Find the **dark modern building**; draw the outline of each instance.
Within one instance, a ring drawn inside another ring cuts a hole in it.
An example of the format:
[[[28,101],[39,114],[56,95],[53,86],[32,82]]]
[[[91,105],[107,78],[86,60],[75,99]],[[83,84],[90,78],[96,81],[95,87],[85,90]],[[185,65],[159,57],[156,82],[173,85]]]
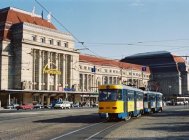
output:
[[[182,95],[188,95],[189,93],[189,84],[188,71],[188,67],[187,63],[182,57],[174,55],[167,51],[160,51],[156,52],[153,52],[141,53],[134,55],[126,57],[120,61],[125,62],[132,63],[141,65],[145,66],[149,66],[151,73],[150,80],[148,85],[149,85],[148,89],[162,92],[165,96]]]

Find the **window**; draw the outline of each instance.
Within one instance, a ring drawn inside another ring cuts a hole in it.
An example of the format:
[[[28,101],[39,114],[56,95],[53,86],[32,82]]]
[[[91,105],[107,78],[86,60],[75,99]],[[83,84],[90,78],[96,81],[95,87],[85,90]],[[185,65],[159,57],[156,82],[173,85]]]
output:
[[[57,46],[61,46],[61,41],[57,41]]]
[[[122,91],[120,88],[119,90],[115,89],[116,90],[100,90],[99,93],[99,100],[102,101],[113,101],[122,100]]]
[[[32,39],[33,41],[37,41],[37,36],[36,35],[32,35]]]
[[[128,98],[128,101],[134,101],[134,91],[128,91],[127,98],[128,96],[127,100]]]
[[[45,43],[45,37],[41,37],[40,40],[41,43]]]
[[[52,45],[53,45],[53,39],[49,39],[49,44]]]
[[[68,48],[68,42],[64,42],[64,47]]]

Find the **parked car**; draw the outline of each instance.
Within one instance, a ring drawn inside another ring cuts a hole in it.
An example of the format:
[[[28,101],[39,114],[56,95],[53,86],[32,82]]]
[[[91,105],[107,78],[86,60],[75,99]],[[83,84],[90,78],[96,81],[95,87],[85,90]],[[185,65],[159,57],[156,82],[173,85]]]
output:
[[[73,109],[74,108],[76,108],[80,107],[79,103],[74,103],[76,104],[72,104]]]
[[[36,103],[38,104],[36,104],[32,107],[35,109],[39,109],[44,108],[42,104]]]
[[[33,109],[35,107],[31,104],[22,104],[24,105],[20,105],[16,107],[17,110],[22,109],[24,110],[29,109]]]
[[[94,107],[98,107],[98,103],[93,103],[92,106]]]
[[[14,109],[18,106],[20,105],[18,104],[11,104],[5,107],[7,109]]]
[[[54,108],[60,108],[65,109],[66,108],[70,109],[71,107],[71,105],[69,101],[61,101],[63,102],[59,102],[55,104]]]

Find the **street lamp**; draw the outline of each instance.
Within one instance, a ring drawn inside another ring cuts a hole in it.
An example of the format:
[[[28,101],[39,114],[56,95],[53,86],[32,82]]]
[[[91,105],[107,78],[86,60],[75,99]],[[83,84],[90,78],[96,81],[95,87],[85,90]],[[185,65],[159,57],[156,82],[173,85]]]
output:
[[[169,94],[170,96],[172,86],[170,85],[168,86],[169,90]]]

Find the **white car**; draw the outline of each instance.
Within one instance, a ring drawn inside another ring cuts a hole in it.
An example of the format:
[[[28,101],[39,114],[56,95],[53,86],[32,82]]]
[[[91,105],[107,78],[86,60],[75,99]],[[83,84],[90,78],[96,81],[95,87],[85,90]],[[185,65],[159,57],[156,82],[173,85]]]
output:
[[[54,107],[55,108],[59,108],[64,109],[68,108],[69,110],[71,107],[71,103],[68,101],[61,101],[63,102],[56,103]]]

